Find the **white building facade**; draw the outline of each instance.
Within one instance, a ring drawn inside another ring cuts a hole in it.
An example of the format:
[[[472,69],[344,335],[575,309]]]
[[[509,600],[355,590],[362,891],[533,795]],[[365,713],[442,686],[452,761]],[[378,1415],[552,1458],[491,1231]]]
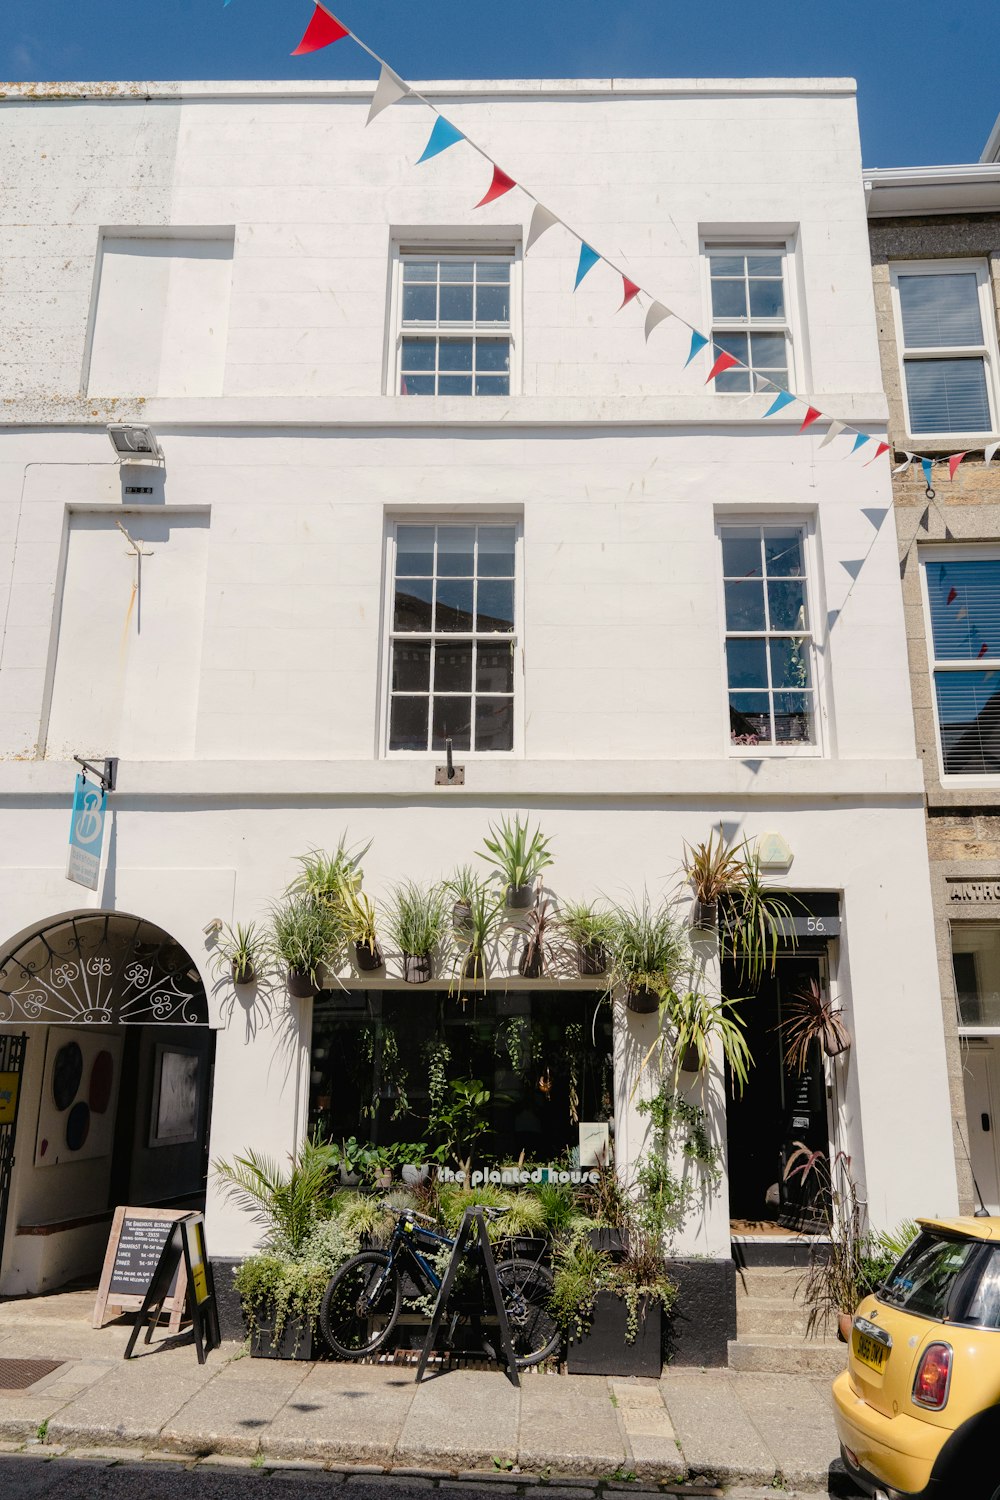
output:
[[[0,951],[6,1033],[27,1034],[0,1291],[39,1290],[99,1264],[114,1203],[195,1201],[210,1160],[252,1147],[283,1155],[317,1122],[362,1138],[389,1119],[338,1117],[357,1043],[343,1040],[348,1014],[447,1027],[531,1013],[556,1070],[566,1025],[591,1037],[601,981],[509,978],[505,961],[464,1007],[443,977],[416,991],[390,951],[384,973],[343,975],[346,992],[300,1001],[270,982],[246,996],[213,970],[211,923],[262,919],[309,849],[368,843],[363,884],[379,904],[399,880],[431,881],[474,859],[490,822],[517,811],[551,836],[555,899],[609,898],[676,887],[684,849],[717,829],[789,851],[773,873],[813,915],[793,962],[745,1012],[757,1063],[742,1104],[728,1099],[721,1073],[689,1084],[706,1106],[729,1165],[670,1253],[714,1269],[723,1325],[731,1321],[732,1237],[768,1215],[793,1140],[848,1156],[875,1225],[957,1206],[922,801],[911,706],[887,463],[850,461],[847,439],[822,446],[827,418],[800,435],[802,405],[764,419],[773,398],[738,368],[710,385],[676,317],[644,339],[642,301],[616,315],[622,280],[603,262],[573,291],[580,241],[557,224],[526,253],[531,201],[515,191],[476,211],[489,171],[464,143],[417,166],[433,117],[408,99],[364,128],[371,88],[333,83],[10,87],[2,102],[5,197],[0,304],[0,818]],[[681,317],[830,416],[875,435],[885,429],[853,85],[849,80],[677,81],[421,84],[436,106],[565,221]],[[854,1045],[793,1098],[772,1031],[780,996],[811,975],[844,1006]],[[645,1147],[636,1102],[655,1085],[638,1067],[658,1024],[614,1005],[613,1079],[592,1077],[585,1116],[609,1123],[626,1177]],[[69,883],[64,873],[75,755],[120,758],[97,890]],[[175,982],[165,1022],[118,994],[102,1013],[85,959],[108,950],[119,974],[156,951]],[[503,1151],[571,1149],[576,1125],[547,1123],[538,1090],[511,1114]],[[237,1258],[255,1244],[256,1227],[211,1190],[207,1232],[213,1258]],[[72,1027],[89,1007],[115,1080],[97,1112]],[[152,428],[163,464],[118,463],[105,429],[118,421]],[[52,975],[76,953],[80,968],[24,1013],[36,964]],[[89,1141],[66,1146],[70,1114],[87,1103]],[[464,777],[438,784],[447,736]],[[173,1068],[182,1094],[173,1123],[164,1101]],[[414,1040],[409,1090],[427,1064]]]

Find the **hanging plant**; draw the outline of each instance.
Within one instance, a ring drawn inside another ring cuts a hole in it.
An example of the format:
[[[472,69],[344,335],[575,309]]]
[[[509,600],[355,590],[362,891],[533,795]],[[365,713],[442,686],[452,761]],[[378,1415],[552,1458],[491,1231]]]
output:
[[[529,980],[541,977],[545,970],[547,932],[548,924],[552,920],[549,913],[552,902],[549,898],[542,899],[540,885],[534,903],[526,915],[524,930],[525,940],[518,966],[520,976]]]
[[[235,927],[226,926],[223,930],[213,964],[215,974],[230,970],[235,986],[250,985],[255,981],[263,961],[265,950],[265,938],[254,921],[247,924],[236,923]]]
[[[563,904],[558,920],[559,926],[569,940],[576,947],[578,973],[582,976],[594,976],[606,973],[614,930],[612,913],[599,909],[592,903],[575,902]]]
[[[394,887],[386,917],[386,929],[402,954],[404,978],[408,983],[424,983],[431,978],[433,953],[438,948],[446,929],[446,899],[440,886],[422,887],[412,882]]]
[[[656,1012],[672,993],[675,976],[689,965],[690,948],[686,932],[666,902],[655,908],[645,891],[641,901],[634,899],[612,909],[611,965],[608,988],[609,993],[619,990],[624,996],[627,1007],[642,1014]]]
[[[502,818],[499,827],[490,824],[490,836],[484,839],[485,852],[479,851],[479,857],[494,867],[496,875],[505,883],[505,899],[508,907],[525,910],[531,905],[533,884],[543,870],[553,863],[549,848],[550,839],[543,835],[539,826],[532,832],[526,819],[522,824],[520,816],[516,814],[513,820]]]
[[[782,1034],[785,1045],[784,1059],[787,1066],[801,1075],[808,1068],[810,1050],[818,1041],[827,1057],[840,1055],[851,1047],[852,1039],[840,1008],[835,1009],[829,996],[820,987],[815,979],[810,979],[807,986],[793,993],[788,1002],[785,1015],[778,1029]]]
[[[684,871],[694,892],[695,906],[692,916],[692,925],[695,929],[715,931],[718,925],[718,905],[721,898],[739,887],[744,873],[744,861],[742,848],[725,842],[721,826],[717,834],[712,834],[708,841],[692,846],[684,843]]]

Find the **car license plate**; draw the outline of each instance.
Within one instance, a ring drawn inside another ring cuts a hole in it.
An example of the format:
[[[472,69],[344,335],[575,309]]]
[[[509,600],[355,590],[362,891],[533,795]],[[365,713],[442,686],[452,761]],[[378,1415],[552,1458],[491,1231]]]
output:
[[[883,1344],[855,1329],[853,1336],[854,1340],[853,1351],[857,1360],[877,1372],[882,1372],[889,1351]]]

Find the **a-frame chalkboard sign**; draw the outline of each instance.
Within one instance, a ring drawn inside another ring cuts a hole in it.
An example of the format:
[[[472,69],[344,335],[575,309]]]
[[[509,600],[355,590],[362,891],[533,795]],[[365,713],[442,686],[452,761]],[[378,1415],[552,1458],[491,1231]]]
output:
[[[123,1356],[130,1359],[142,1327],[146,1325],[144,1342],[148,1344],[170,1290],[179,1274],[184,1276],[189,1289],[188,1306],[199,1364],[204,1364],[207,1353],[221,1344],[221,1337],[212,1269],[206,1252],[203,1214],[189,1213],[175,1223],[163,1247]]]
[[[484,1283],[489,1287],[499,1326],[501,1349],[508,1377],[516,1387],[520,1384],[516,1361],[511,1341],[509,1326],[482,1206],[466,1209],[438,1295],[425,1341],[418,1363],[415,1379],[418,1384],[422,1379],[452,1293],[459,1263],[466,1252],[474,1230],[477,1237]]]
[[[142,1306],[162,1250],[174,1224],[186,1216],[187,1211],[141,1207],[119,1206],[114,1215],[92,1320],[92,1327],[100,1328],[109,1312],[112,1317],[127,1311],[138,1311]],[[184,1267],[180,1264],[176,1281],[170,1288],[162,1304],[162,1311],[170,1313],[169,1328],[173,1334],[179,1330],[186,1297],[186,1280]]]

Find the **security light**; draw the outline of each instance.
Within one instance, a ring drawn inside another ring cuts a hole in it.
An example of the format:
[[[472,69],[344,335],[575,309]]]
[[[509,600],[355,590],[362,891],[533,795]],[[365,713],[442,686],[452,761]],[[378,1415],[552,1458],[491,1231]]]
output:
[[[158,462],[162,461],[163,455],[155,437],[149,427],[125,424],[109,424],[107,428],[108,436],[120,461],[147,461]]]

